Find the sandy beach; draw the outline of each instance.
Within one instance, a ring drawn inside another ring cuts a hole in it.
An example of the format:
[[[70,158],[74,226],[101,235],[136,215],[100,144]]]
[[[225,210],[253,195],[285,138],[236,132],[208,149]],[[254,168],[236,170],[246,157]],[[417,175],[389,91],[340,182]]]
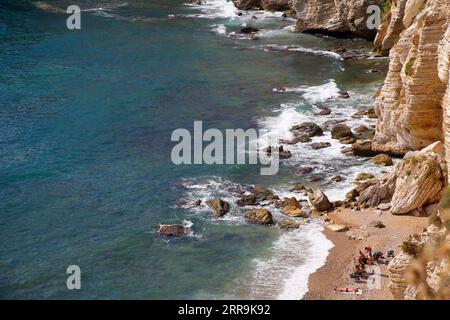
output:
[[[363,250],[365,246],[370,246],[375,251],[382,251],[385,256],[388,249],[393,249],[395,254],[399,253],[401,244],[408,235],[420,232],[428,225],[428,217],[417,217],[408,215],[396,216],[387,211],[372,209],[353,211],[349,209],[338,209],[328,215],[335,223],[349,226],[351,230],[364,229],[369,235],[361,240],[350,240],[345,232],[335,232],[325,229],[325,235],[334,245],[330,252],[325,265],[309,277],[309,291],[303,299],[308,300],[324,299],[343,300],[387,300],[394,299],[388,288],[387,265],[379,265],[381,270],[381,289],[375,289],[369,290],[365,281],[357,282],[349,276],[353,269],[353,259],[357,254],[359,250]],[[362,295],[348,294],[334,291],[334,287],[343,288],[360,288],[364,291]],[[386,228],[363,227],[373,220],[380,220]]]

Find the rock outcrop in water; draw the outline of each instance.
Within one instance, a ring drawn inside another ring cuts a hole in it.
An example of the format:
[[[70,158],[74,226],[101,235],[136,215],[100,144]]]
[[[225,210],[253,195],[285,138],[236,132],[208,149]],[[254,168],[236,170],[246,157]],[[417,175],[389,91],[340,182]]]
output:
[[[297,15],[298,21],[297,26],[297,30],[301,32],[320,33],[343,37],[350,37],[355,36],[369,39],[373,39],[377,33],[376,29],[371,30],[367,26],[367,19],[371,15],[367,13],[367,8],[371,5],[375,5],[382,6],[386,0],[292,0],[292,5]]]
[[[450,2],[446,0],[429,0],[418,6],[422,2],[415,0],[408,0],[404,6],[402,22],[405,29],[398,35],[392,35],[393,39],[399,38],[390,51],[390,63],[389,70],[382,89],[377,96],[375,109],[379,119],[373,143],[389,145],[393,148],[404,148],[417,151],[435,141],[441,141],[448,140],[444,133],[443,126],[443,120],[448,104],[448,30],[450,18]],[[401,6],[401,0],[397,4]],[[394,10],[393,15],[398,13]]]

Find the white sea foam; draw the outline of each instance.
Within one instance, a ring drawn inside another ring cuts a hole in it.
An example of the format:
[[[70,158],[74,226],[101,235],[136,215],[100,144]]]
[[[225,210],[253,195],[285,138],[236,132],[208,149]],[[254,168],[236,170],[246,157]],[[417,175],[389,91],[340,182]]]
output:
[[[220,0],[209,0],[203,1],[201,5],[187,3],[186,5],[191,7],[200,13],[190,14],[186,15],[186,17],[201,18],[211,19],[222,18],[232,18],[237,17],[238,10],[232,1]]]
[[[315,55],[322,56],[326,56],[339,60],[343,60],[343,58],[337,53],[330,51],[318,49],[306,48],[301,46],[285,45],[268,44],[266,45],[262,45],[261,47],[266,51],[279,51],[284,52],[282,51],[291,52],[296,52]]]
[[[211,29],[214,32],[221,35],[226,35],[227,33],[227,29],[225,25],[223,24],[219,24],[217,25],[213,25]]]
[[[277,299],[292,300],[301,299],[308,290],[308,280],[309,276],[324,264],[329,251],[333,246],[332,242],[327,239],[322,233],[323,227],[319,221],[314,221],[306,226],[302,226],[298,229],[287,232],[281,235],[279,239],[272,244],[270,257],[254,259],[255,270],[250,281],[251,297],[258,299]]]

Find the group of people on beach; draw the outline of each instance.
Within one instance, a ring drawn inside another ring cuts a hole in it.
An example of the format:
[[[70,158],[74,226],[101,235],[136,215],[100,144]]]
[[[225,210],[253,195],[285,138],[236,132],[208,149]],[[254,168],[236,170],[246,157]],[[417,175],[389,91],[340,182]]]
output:
[[[363,251],[359,251],[358,255],[354,259],[354,266],[353,271],[350,275],[351,278],[358,280],[363,279],[367,279],[370,274],[368,271],[368,266],[372,266],[376,264],[384,264],[388,261],[385,260],[394,257],[394,251],[390,249],[387,252],[386,259],[382,251],[373,251],[371,247],[365,247]],[[356,294],[360,295],[364,292],[359,288],[347,288],[334,288],[334,291],[342,293],[351,294]]]
[[[354,268],[353,273],[350,274],[350,277],[358,280],[361,278],[367,278],[367,266],[371,266],[377,264],[382,264],[386,263],[384,255],[381,251],[373,251],[371,247],[365,247],[364,251],[360,251],[356,258],[355,256],[354,263]],[[387,258],[390,258],[394,256],[393,250],[387,250]]]

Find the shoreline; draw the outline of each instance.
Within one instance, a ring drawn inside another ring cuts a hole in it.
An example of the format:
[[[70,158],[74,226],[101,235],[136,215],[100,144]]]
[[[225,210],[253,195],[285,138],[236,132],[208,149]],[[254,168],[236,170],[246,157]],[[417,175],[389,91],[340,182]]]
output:
[[[329,218],[335,223],[348,226],[353,230],[359,229],[363,225],[375,220],[381,221],[386,227],[380,228],[369,227],[365,230],[370,234],[362,240],[350,240],[345,232],[335,232],[326,228],[323,234],[335,245],[329,252],[325,264],[309,276],[308,283],[308,291],[302,300],[394,300],[388,287],[387,264],[379,265],[381,270],[381,289],[368,290],[366,283],[362,281],[358,282],[350,278],[349,274],[353,271],[353,259],[359,250],[363,251],[364,247],[369,246],[375,251],[381,251],[386,256],[387,249],[393,249],[396,256],[401,250],[402,241],[410,234],[421,232],[428,224],[428,217],[417,217],[410,215],[393,215],[388,211],[382,211],[375,209],[368,209],[354,212],[350,209],[338,209],[329,214]],[[335,287],[340,288],[360,288],[364,291],[362,295],[348,294],[333,291]]]

